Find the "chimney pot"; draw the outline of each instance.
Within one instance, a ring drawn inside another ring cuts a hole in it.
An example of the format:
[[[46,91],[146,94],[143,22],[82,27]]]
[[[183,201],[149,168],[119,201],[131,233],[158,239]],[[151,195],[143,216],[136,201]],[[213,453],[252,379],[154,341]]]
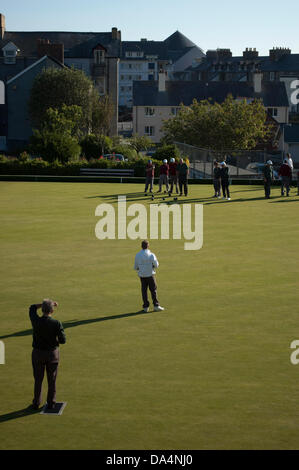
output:
[[[5,28],[5,16],[2,14],[0,14],[0,39],[2,40],[4,38]]]

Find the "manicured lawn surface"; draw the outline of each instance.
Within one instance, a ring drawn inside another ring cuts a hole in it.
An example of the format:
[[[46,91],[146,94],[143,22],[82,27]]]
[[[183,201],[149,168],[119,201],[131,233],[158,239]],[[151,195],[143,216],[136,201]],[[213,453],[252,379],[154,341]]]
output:
[[[0,365],[0,449],[298,449],[299,395],[299,367],[290,363],[290,343],[299,337],[298,307],[299,301],[298,199],[294,188],[289,198],[281,198],[279,187],[272,190],[273,198],[265,201],[262,186],[232,186],[232,202],[211,199],[212,188],[205,185],[190,186],[190,201],[204,204],[204,245],[200,251],[183,251],[183,240],[152,240],[151,248],[161,262],[157,275],[159,300],[166,310],[160,313],[137,314],[141,307],[140,284],[133,267],[134,257],[140,246],[140,240],[98,240],[95,236],[95,207],[103,202],[115,203],[117,195],[128,195],[128,207],[132,202],[151,203],[142,193],[143,185],[1,182],[0,187],[1,314],[0,339],[5,343],[6,365]],[[61,417],[31,414],[24,410],[32,401],[33,383],[31,364],[31,326],[28,315],[28,305],[42,301],[46,296],[60,302],[56,315],[64,324],[68,343],[61,347],[61,360],[57,383],[59,400],[68,402]]]

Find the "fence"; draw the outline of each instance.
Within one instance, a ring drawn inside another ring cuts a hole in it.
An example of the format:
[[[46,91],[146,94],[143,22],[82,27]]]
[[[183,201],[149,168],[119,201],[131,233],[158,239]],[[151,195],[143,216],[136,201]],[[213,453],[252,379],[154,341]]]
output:
[[[183,143],[175,142],[182,156],[188,158],[190,163],[190,177],[200,179],[213,177],[213,165],[215,161],[220,162],[225,161],[229,167],[230,176],[235,179],[262,179],[263,175],[263,169],[266,161],[271,160],[273,163],[274,175],[278,180],[278,171],[283,159],[283,151],[278,151],[270,153],[263,151],[248,151],[244,150],[219,152],[208,149],[199,148]]]

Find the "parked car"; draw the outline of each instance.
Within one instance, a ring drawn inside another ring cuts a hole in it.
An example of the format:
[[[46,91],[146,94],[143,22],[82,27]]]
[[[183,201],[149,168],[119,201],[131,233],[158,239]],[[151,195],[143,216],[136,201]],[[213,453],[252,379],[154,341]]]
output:
[[[103,157],[104,159],[111,160],[120,161],[124,161],[126,160],[122,154],[116,154],[112,153],[114,154],[104,154]]]

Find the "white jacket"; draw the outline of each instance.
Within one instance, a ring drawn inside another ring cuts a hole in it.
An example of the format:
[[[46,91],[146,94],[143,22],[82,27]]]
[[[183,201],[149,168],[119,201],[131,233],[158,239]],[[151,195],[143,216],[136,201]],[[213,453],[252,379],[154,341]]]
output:
[[[136,254],[135,259],[134,269],[139,272],[138,273],[139,277],[150,277],[155,274],[155,268],[158,268],[159,264],[157,259],[156,256],[147,249],[146,250],[142,249],[141,251]]]

